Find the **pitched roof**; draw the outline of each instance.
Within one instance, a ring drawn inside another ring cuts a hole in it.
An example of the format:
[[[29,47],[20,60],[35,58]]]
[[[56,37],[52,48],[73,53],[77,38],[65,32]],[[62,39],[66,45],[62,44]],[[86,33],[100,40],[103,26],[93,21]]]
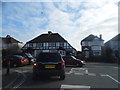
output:
[[[50,42],[67,42],[64,38],[57,33],[52,33],[50,34],[44,34],[40,35],[32,40],[26,43],[37,43]]]
[[[117,35],[105,43],[105,45],[109,44],[111,40],[112,41],[120,41],[120,34]]]
[[[9,35],[5,36],[7,37],[2,37],[2,42],[3,42],[7,44],[12,43],[23,43],[15,39]]]
[[[91,41],[95,38],[97,38],[102,41],[104,41],[104,40],[98,37],[91,34],[87,37],[85,38],[80,42],[85,41]]]
[[[120,41],[120,34],[117,35],[110,40],[112,41]]]

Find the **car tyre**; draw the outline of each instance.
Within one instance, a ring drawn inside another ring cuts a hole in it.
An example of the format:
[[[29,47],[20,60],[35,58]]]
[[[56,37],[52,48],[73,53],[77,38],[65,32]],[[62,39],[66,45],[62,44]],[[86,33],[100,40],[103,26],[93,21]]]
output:
[[[60,75],[60,80],[64,80],[65,79],[65,75]]]
[[[31,61],[29,61],[28,65],[31,65]]]
[[[77,63],[76,65],[77,67],[81,65]]]
[[[13,67],[17,67],[17,64],[15,63],[14,62]]]
[[[77,63],[76,66],[78,67],[82,67],[82,65]]]

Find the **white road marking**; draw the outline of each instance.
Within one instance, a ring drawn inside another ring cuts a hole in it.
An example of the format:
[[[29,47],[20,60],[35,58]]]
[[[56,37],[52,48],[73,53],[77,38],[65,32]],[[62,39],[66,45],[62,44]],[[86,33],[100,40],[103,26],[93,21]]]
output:
[[[22,80],[16,85],[12,88],[14,88],[14,90],[19,87],[24,83],[26,79],[26,75],[23,73],[21,72],[23,71],[16,70],[16,72],[21,73],[23,76]]]
[[[118,67],[113,67],[114,69],[118,69]]]
[[[96,76],[96,74],[92,73],[88,73],[89,76]]]
[[[73,73],[76,75],[85,75],[82,73]]]
[[[83,73],[88,73],[88,72],[87,68],[73,68],[70,70],[74,73],[78,72]]]
[[[86,68],[85,74],[88,74],[88,70]]]
[[[65,72],[65,74],[71,74],[73,72],[71,71],[69,72]]]
[[[119,84],[120,84],[120,82],[111,76],[107,74],[105,75],[107,76]]]
[[[10,88],[11,85],[16,81],[19,76],[18,72],[17,74],[18,74],[16,78],[10,83],[4,88]]]
[[[97,75],[93,73],[89,73],[87,68],[70,68],[72,69],[68,72],[65,73],[68,74],[72,74],[72,73],[76,75],[84,75],[95,76]]]
[[[102,74],[99,76],[107,77],[111,78],[113,80],[119,84],[120,84],[120,82],[111,76],[107,74]]]
[[[61,85],[61,86],[60,90],[90,90],[90,86],[86,86],[78,85]]]
[[[27,71],[21,71],[24,72],[29,72]]]
[[[100,76],[105,77],[107,75],[105,74],[100,74]]]

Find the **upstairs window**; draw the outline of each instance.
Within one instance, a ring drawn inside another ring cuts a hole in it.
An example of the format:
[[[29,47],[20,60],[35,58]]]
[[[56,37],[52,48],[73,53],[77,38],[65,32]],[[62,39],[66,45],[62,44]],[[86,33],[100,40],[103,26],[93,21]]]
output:
[[[101,55],[101,51],[97,50],[94,50],[93,53],[94,56],[100,56]]]

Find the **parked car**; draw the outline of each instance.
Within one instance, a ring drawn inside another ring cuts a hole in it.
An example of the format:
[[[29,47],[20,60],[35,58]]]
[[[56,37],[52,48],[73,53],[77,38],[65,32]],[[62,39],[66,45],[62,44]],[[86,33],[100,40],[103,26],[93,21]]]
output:
[[[28,59],[29,61],[29,65],[34,63],[36,59],[37,58],[35,58],[29,53],[18,53],[13,55],[20,55]]]
[[[82,67],[84,64],[85,66],[85,61],[81,60],[78,59],[73,56],[64,56],[63,58],[65,61],[65,65],[74,65]]]
[[[26,53],[22,55],[27,58],[28,58],[29,62],[29,64],[33,64],[35,62],[36,58],[34,58],[30,53]]]
[[[12,55],[4,57],[3,56],[2,63],[3,67],[6,67],[8,63],[9,64],[10,64],[11,67],[13,67],[25,65],[29,64],[29,60],[26,58],[22,56],[18,55]]]
[[[62,58],[60,54],[56,52],[48,53],[47,53],[43,52],[45,53],[40,53],[37,58],[36,61],[33,66],[33,78],[34,80],[38,78],[36,77],[49,76],[60,76],[60,79],[63,80],[65,79],[65,62]]]

